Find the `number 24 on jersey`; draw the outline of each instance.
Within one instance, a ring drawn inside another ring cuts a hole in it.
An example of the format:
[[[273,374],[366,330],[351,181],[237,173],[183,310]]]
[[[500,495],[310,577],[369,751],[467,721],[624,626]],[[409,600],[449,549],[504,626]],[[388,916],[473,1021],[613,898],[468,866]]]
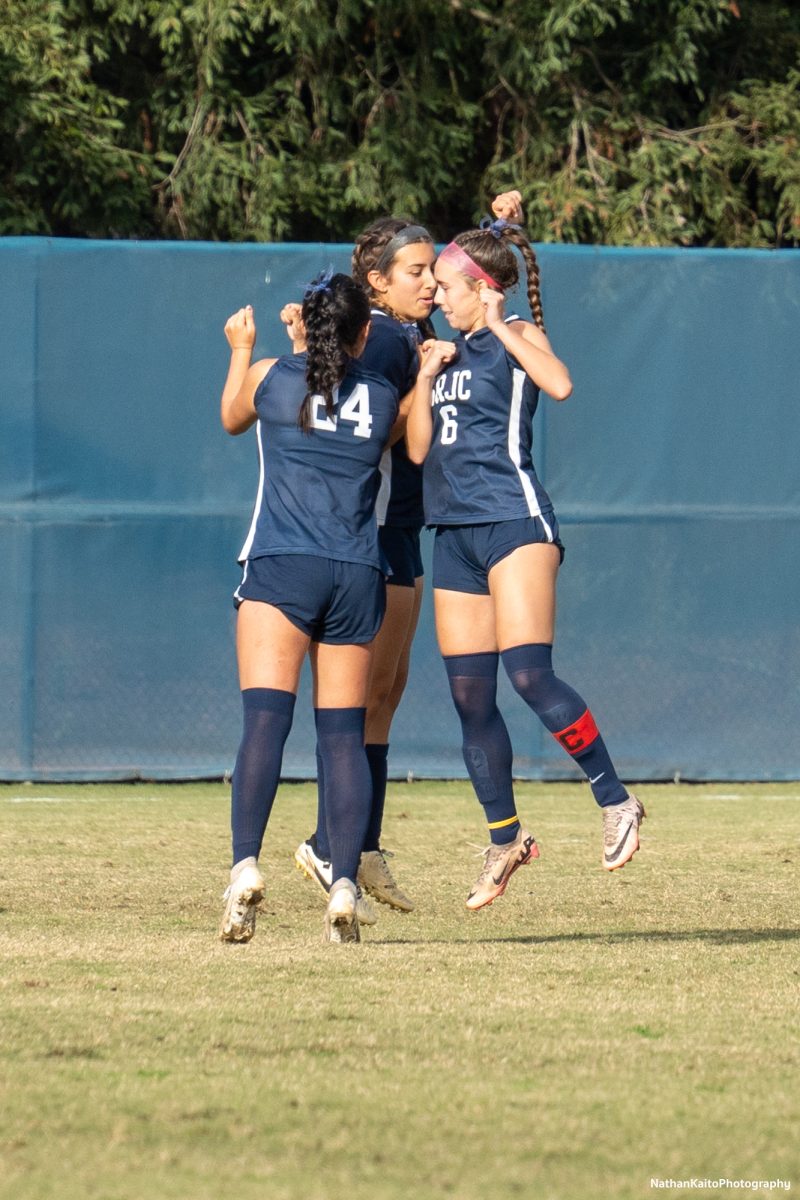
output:
[[[329,418],[325,412],[324,399],[320,396],[313,397],[312,424],[313,428],[321,430],[336,431],[339,421],[346,421],[352,423],[352,432],[357,437],[368,438],[371,432],[373,421],[369,406],[369,392],[367,384],[359,383],[334,415]],[[338,388],[333,395],[338,406]]]

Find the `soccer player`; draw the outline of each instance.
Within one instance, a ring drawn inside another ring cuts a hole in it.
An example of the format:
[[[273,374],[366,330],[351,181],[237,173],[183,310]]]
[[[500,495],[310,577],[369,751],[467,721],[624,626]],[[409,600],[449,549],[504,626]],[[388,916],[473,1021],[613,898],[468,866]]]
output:
[[[323,276],[308,287],[302,305],[307,351],[250,363],[256,332],[252,308],[239,309],[224,326],[232,355],[221,401],[222,426],[231,434],[240,434],[256,423],[261,472],[253,518],[240,557],[244,573],[234,595],[237,606],[237,653],[243,705],[243,734],[232,779],[233,864],[220,935],[225,942],[246,942],[254,934],[256,909],[266,890],[258,859],[279,780],[284,745],[291,726],[301,667],[307,653],[311,659],[318,750],[326,781],[326,810],[332,874],[325,920],[325,939],[334,942],[360,941],[357,872],[370,812],[371,780],[364,744],[364,721],[372,642],[382,622],[385,605],[385,579],[379,550],[375,512],[380,460],[398,411],[397,389],[358,361],[369,331],[369,304],[362,288],[345,274]]]
[[[380,546],[392,573],[388,578],[386,616],[375,642],[366,718],[366,751],[372,776],[372,808],[358,875],[360,885],[377,900],[404,912],[413,911],[414,903],[393,878],[380,843],[385,803],[390,728],[407,683],[411,647],[419,617],[423,585],[423,567],[420,552],[420,532],[424,522],[421,469],[409,459],[399,423],[394,444],[385,451],[381,467],[382,482],[377,506]],[[400,218],[383,217],[367,228],[356,240],[352,260],[353,277],[363,285],[371,301],[371,330],[360,362],[389,379],[408,402],[400,407],[403,420],[419,368],[419,344],[435,334],[430,319],[436,287],[432,269],[436,257],[432,238],[425,228]],[[294,857],[301,870],[327,891],[331,876],[330,855],[325,829],[324,774],[318,761],[319,799],[317,830],[299,846]],[[521,196],[516,190],[499,194],[491,204],[495,215],[511,220],[521,220]]]
[[[380,843],[386,792],[390,725],[406,685],[411,646],[420,610],[423,568],[420,553],[420,531],[423,523],[421,470],[408,460],[401,428],[396,441],[385,450],[381,463],[381,484],[376,507],[381,551],[389,568],[386,614],[375,642],[366,717],[365,748],[372,779],[371,809],[358,875],[359,884],[374,898],[406,913],[414,909],[414,903],[393,878]],[[434,333],[429,321],[436,286],[432,271],[435,254],[432,237],[423,227],[402,219],[387,217],[376,222],[357,238],[353,255],[353,277],[363,286],[371,304],[371,330],[361,358],[361,363],[390,381],[403,398],[412,391],[419,363],[418,343]],[[325,890],[330,886],[332,865],[326,821],[328,776],[318,758],[318,816],[316,832],[299,846],[294,856],[299,867]]]
[[[425,522],[435,527],[433,582],[437,636],[462,729],[464,759],[477,796],[483,806],[491,839],[482,870],[467,899],[467,908],[477,910],[502,895],[514,871],[539,856],[535,838],[520,825],[512,785],[512,750],[507,729],[495,702],[499,658],[515,689],[586,775],[603,816],[603,865],[608,871],[622,867],[638,848],[643,805],[620,781],[585,700],[552,671],[556,578],[564,552],[551,502],[536,474],[532,456],[532,423],[540,388],[557,400],[566,400],[573,389],[567,367],[554,355],[544,329],[535,252],[518,226],[501,220],[460,235],[441,252],[435,267],[437,304],[458,335],[456,342],[426,341],[406,432],[410,459],[424,465]],[[512,247],[517,246],[525,263],[533,324],[504,314],[504,293],[518,282],[518,266]]]

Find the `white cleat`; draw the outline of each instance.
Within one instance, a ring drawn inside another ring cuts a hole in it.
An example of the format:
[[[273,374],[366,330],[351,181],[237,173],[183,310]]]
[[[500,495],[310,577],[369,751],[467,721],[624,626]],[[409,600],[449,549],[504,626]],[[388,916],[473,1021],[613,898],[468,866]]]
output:
[[[646,814],[642,803],[634,795],[629,794],[626,800],[619,804],[606,806],[602,809],[604,842],[603,855],[603,866],[606,870],[611,871],[622,868],[639,848],[639,827]]]
[[[238,943],[248,942],[254,935],[257,908],[265,894],[265,881],[254,859],[242,866],[236,865],[231,873],[231,881],[223,896],[226,902],[220,933],[220,939],[225,942]]]
[[[343,878],[338,880],[332,885],[325,917],[324,935],[323,941],[333,943],[350,943],[361,942],[357,906],[357,890],[355,884],[349,879]]]
[[[320,858],[311,841],[305,841],[295,851],[294,858],[296,867],[308,878],[315,881],[327,899],[331,887],[332,869],[330,861]],[[374,926],[377,922],[377,913],[374,907],[366,897],[359,886],[357,890],[357,909],[359,924]]]
[[[295,865],[306,877],[314,881],[327,898],[332,882],[332,871],[330,861],[322,859],[316,852],[315,848],[311,841],[307,840],[300,844],[294,854]]]

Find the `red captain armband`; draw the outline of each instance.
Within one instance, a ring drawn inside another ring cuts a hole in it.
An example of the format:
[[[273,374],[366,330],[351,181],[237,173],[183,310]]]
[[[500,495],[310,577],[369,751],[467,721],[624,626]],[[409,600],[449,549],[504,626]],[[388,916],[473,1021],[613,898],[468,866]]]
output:
[[[570,755],[575,755],[580,753],[591,745],[600,734],[591,712],[587,709],[581,717],[571,725],[561,731],[552,733],[554,737]]]

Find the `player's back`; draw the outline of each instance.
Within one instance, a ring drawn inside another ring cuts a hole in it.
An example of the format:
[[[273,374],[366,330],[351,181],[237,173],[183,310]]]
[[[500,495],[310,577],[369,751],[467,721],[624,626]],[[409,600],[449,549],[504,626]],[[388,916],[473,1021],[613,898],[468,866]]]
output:
[[[314,396],[311,406],[311,427],[307,433],[299,428],[298,415],[307,390],[305,353],[278,358],[256,391],[257,433],[261,473],[254,516],[240,559],[272,554],[302,553],[379,566],[375,514],[379,462],[397,411],[397,391],[388,381],[351,359],[344,378],[334,395],[334,414],[328,417],[322,396]]]

